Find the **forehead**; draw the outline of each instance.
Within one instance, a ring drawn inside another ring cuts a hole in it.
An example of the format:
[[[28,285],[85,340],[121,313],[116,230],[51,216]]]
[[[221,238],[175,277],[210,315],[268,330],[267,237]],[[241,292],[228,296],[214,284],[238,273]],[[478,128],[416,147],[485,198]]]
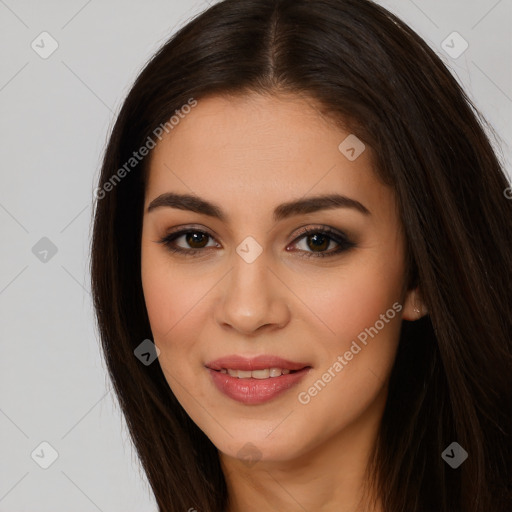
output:
[[[146,205],[159,194],[170,191],[186,192],[241,207],[264,208],[280,203],[285,199],[298,198],[311,194],[342,193],[362,202],[372,203],[379,202],[383,208],[390,208],[393,192],[379,182],[373,169],[372,150],[367,145],[356,159],[347,158],[345,141],[359,153],[364,146],[357,146],[357,139],[321,114],[319,106],[312,100],[296,96],[266,96],[251,94],[231,97],[215,96],[198,100],[197,105],[187,114],[182,114],[178,124],[162,138],[150,155],[149,173],[146,190]]]

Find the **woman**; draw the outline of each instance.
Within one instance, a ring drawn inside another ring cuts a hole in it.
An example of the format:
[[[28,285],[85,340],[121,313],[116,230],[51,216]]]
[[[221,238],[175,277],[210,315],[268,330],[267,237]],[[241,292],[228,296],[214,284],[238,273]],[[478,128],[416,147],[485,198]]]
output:
[[[161,511],[236,512],[242,510],[414,512],[483,512],[512,510],[511,466],[512,202],[506,196],[509,184],[470,102],[441,61],[413,31],[380,6],[361,0],[224,0],[197,17],[170,39],[141,72],[123,105],[109,141],[98,186],[91,254],[92,285],[100,335],[109,371],[134,442]]]

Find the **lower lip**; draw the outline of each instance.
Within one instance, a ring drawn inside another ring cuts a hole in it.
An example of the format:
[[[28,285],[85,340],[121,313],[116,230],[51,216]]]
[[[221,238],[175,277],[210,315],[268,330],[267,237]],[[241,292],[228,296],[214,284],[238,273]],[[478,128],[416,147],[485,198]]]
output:
[[[267,402],[273,399],[285,391],[298,384],[312,368],[308,367],[293,373],[265,379],[257,379],[253,378],[245,379],[241,379],[208,368],[214,383],[219,390],[227,396],[239,402],[246,404],[259,404]]]

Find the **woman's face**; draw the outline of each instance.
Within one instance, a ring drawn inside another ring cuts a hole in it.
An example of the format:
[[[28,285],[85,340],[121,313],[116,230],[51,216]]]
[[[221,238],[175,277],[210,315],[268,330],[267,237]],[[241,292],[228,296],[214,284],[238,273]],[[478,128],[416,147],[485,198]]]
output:
[[[392,190],[378,181],[372,168],[371,149],[330,123],[311,104],[298,97],[267,97],[252,95],[228,99],[219,97],[203,98],[152,150],[145,200],[142,240],[142,284],[154,341],[160,351],[159,361],[170,388],[189,415],[226,457],[257,460],[290,461],[326,443],[359,443],[375,434],[385,402],[387,382],[396,352],[402,318],[413,319],[413,292],[404,292],[404,245]],[[160,242],[168,236],[168,245]]]

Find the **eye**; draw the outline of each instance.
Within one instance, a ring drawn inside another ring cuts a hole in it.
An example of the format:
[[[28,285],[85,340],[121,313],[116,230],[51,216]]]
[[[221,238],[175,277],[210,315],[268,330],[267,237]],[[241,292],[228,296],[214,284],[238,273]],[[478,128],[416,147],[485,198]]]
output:
[[[189,230],[182,230],[168,235],[158,242],[164,244],[172,253],[179,253],[192,256],[197,255],[202,252],[204,248],[208,247],[208,240],[209,238],[213,240],[213,238],[209,233],[199,230],[187,229]],[[177,243],[180,239],[183,239],[182,243],[187,244],[191,249],[182,246],[178,246]]]
[[[308,227],[303,229],[292,245],[297,245],[302,242],[302,247],[299,247],[302,256],[307,257],[325,257],[337,255],[354,247],[356,244],[350,240],[344,233],[336,231],[329,227],[315,228]],[[338,247],[329,251],[326,250],[334,245]]]

